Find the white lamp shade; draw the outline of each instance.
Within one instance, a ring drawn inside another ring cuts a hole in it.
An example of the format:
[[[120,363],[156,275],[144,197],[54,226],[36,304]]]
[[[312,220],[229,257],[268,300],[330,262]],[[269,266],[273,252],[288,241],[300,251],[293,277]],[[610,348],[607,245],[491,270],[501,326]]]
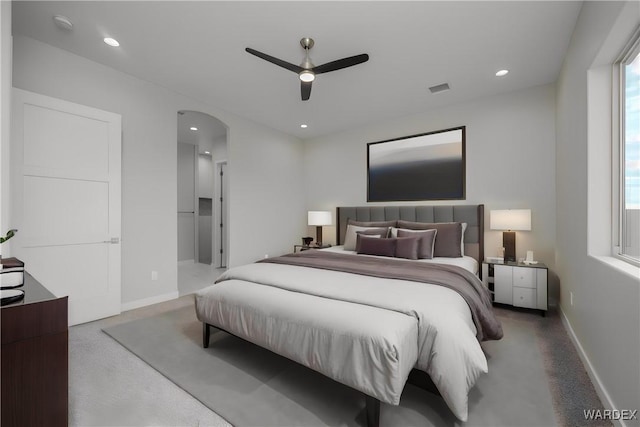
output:
[[[308,225],[315,226],[323,226],[332,224],[332,213],[329,211],[308,211]]]
[[[531,231],[531,209],[514,209],[512,210],[490,210],[490,229],[495,230]]]

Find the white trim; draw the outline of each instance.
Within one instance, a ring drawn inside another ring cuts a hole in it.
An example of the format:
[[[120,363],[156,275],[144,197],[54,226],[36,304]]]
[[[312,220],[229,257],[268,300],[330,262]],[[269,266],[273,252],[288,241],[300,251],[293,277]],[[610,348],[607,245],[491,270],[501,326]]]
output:
[[[619,272],[627,275],[633,279],[636,279],[640,278],[640,266],[636,266],[632,264],[627,260],[623,260],[617,257],[613,256],[603,256],[589,255],[590,258],[595,260],[609,267],[614,269]]]
[[[121,309],[122,312],[131,310],[151,305],[168,301],[173,300],[179,298],[179,291],[173,291],[165,294],[147,298],[141,299],[126,303],[122,304]]]
[[[618,259],[638,267],[640,264],[639,260],[624,253],[624,248],[629,246],[625,236],[629,235],[627,220],[625,213],[625,170],[624,166],[626,157],[625,150],[626,136],[625,132],[626,126],[625,122],[627,113],[625,105],[626,99],[625,91],[626,85],[626,76],[625,69],[640,53],[640,26],[638,26],[624,48],[621,54],[613,64],[612,83],[612,115],[613,119],[612,134],[612,158],[613,162],[612,167],[613,175],[612,206],[614,210],[613,223],[614,230],[612,236],[613,240],[612,255]]]
[[[195,259],[187,259],[189,260],[184,260],[178,261],[177,265],[180,267],[181,266],[186,266],[190,265],[195,264]]]
[[[561,306],[559,304],[559,310],[562,322],[578,352],[579,357],[582,361],[599,397],[606,409],[617,409],[597,373],[575,333],[568,319]],[[612,420],[614,425],[625,427],[628,425],[622,420]]]

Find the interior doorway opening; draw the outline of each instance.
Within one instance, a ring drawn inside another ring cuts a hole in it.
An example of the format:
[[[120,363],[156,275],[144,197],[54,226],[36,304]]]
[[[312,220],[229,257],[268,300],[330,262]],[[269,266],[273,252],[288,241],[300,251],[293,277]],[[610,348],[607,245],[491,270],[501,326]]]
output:
[[[228,189],[227,180],[221,165],[227,166],[227,127],[219,120],[207,114],[195,111],[179,111],[177,116],[178,130],[177,140],[178,146],[177,194],[178,206],[178,222],[177,227],[178,243],[179,289],[181,295],[195,291],[211,284],[215,278],[227,266],[228,252],[228,227],[226,226]]]

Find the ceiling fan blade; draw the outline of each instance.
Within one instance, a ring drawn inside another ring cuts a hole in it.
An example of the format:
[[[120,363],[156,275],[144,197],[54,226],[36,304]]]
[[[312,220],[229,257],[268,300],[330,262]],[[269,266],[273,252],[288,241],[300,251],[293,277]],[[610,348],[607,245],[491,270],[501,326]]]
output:
[[[260,58],[279,66],[299,74],[301,72],[305,69],[299,66],[282,60],[261,52],[255,50],[247,47],[245,50],[249,53]]]
[[[303,101],[307,101],[310,97],[312,82],[301,82],[301,97]]]
[[[359,64],[368,61],[369,57],[368,54],[361,54],[329,62],[315,67],[311,70],[316,74],[320,74],[345,68]]]

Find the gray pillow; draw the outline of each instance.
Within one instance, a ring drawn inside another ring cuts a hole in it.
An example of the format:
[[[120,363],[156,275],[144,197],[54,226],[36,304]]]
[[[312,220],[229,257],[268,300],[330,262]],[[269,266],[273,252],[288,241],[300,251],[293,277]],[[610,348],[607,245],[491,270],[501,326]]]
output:
[[[396,239],[377,238],[360,234],[356,237],[359,241],[359,249],[358,253],[362,254],[383,256],[392,257],[395,255]]]
[[[462,223],[458,222],[444,223],[423,223],[400,220],[397,223],[397,227],[407,229],[418,230],[437,229],[437,235],[435,241],[433,257],[462,257]]]
[[[356,221],[349,218],[347,220],[347,225],[353,225],[363,227],[395,227],[397,220],[381,221]]]
[[[399,258],[403,258],[415,260],[418,259],[419,252],[418,250],[421,238],[417,236],[410,237],[405,237],[391,238],[396,240],[395,257]],[[385,240],[391,240],[390,238]]]
[[[368,233],[380,234],[382,238],[386,236],[388,232],[388,228],[384,227],[368,227],[352,225],[348,225],[346,230],[344,244],[344,250],[356,250],[357,236],[357,232],[365,231]]]
[[[398,237],[416,237],[419,239],[418,250],[418,259],[433,259],[434,248],[438,230],[437,229],[433,229],[421,231],[413,230],[397,229]]]

